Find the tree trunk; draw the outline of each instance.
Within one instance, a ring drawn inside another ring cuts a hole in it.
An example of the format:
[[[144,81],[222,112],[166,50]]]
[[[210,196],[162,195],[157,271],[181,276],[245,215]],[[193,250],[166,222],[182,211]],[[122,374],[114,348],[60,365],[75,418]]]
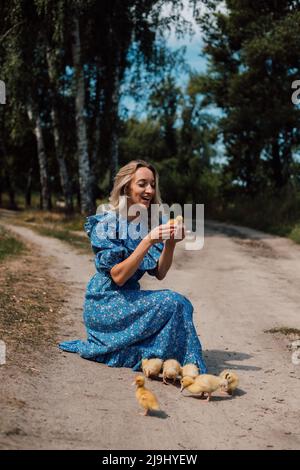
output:
[[[91,174],[88,150],[87,131],[84,113],[85,113],[85,89],[83,68],[81,62],[81,50],[79,24],[77,17],[74,21],[73,41],[72,48],[73,62],[75,75],[76,91],[75,107],[76,119],[77,143],[77,149],[79,172],[80,198],[81,200],[81,212],[84,214],[91,214],[96,210],[93,202],[91,182]]]
[[[32,180],[33,166],[31,165],[28,172],[27,179],[25,196],[25,200],[26,208],[30,208],[31,206],[31,196],[32,184]]]
[[[48,71],[50,83],[51,95],[51,115],[53,126],[53,131],[55,147],[56,158],[58,163],[60,179],[60,182],[66,206],[66,212],[69,213],[73,212],[72,190],[71,183],[61,142],[59,121],[58,104],[56,93],[57,84],[55,78],[55,66],[53,58],[49,48],[46,55],[47,57]]]
[[[59,120],[58,105],[56,93],[55,71],[55,67],[52,55],[50,50],[48,48],[47,55],[48,71],[49,75],[51,91],[51,115],[53,126],[53,131],[55,147],[56,157],[58,163],[60,179],[61,186],[66,205],[66,212],[70,213],[73,211],[72,190],[71,183],[62,147],[60,133],[59,128]]]
[[[291,166],[293,161],[292,146],[293,148],[292,139],[292,132],[294,131],[284,131],[283,139],[282,158],[282,167],[283,181],[283,185],[287,185],[290,179],[291,175]]]
[[[95,127],[93,146],[91,154],[91,184],[93,196],[93,200],[95,203],[97,196],[98,189],[98,185],[99,169],[98,171],[99,163],[98,161],[99,157],[99,153],[100,131],[100,115],[98,114],[96,118],[96,129]]]
[[[52,206],[51,202],[51,198],[49,182],[47,157],[45,150],[43,135],[40,116],[38,111],[34,112],[30,104],[27,107],[27,111],[29,118],[34,124],[34,133],[36,137],[37,145],[37,150],[38,158],[40,173],[41,197],[42,210],[51,210]]]
[[[98,182],[101,175],[99,170],[100,166],[100,154],[101,120],[103,112],[101,105],[103,105],[103,99],[101,99],[100,73],[99,71],[101,66],[98,60],[97,62],[96,91],[95,97],[94,108],[93,125],[91,134],[92,136],[91,159],[91,184],[93,195],[93,200],[95,203],[98,196]]]
[[[4,179],[9,196],[9,209],[13,209],[11,210],[17,209],[17,205],[15,199],[15,189],[14,178],[8,163],[7,160],[8,154],[7,156],[6,146],[2,138],[0,140],[0,154],[2,155],[3,161]]]
[[[116,63],[113,72],[113,87],[111,101],[111,144],[110,167],[110,187],[113,188],[114,179],[118,171],[119,167],[119,147],[118,143],[119,131],[119,114],[120,86],[120,55],[117,51]]]
[[[2,205],[2,196],[4,187],[3,182],[4,184],[4,174],[3,163],[1,161],[2,157],[4,160],[4,155],[2,155],[1,142],[1,138],[0,140],[0,208]]]
[[[11,173],[7,167],[5,169],[5,175],[6,185],[8,189],[9,197],[9,209],[13,209],[11,210],[17,209],[17,207],[15,199],[15,188],[11,177]]]
[[[280,156],[280,149],[277,137],[273,142],[272,145],[272,163],[271,161],[272,167],[274,180],[276,188],[280,188],[284,185],[283,176],[283,171],[282,164]]]

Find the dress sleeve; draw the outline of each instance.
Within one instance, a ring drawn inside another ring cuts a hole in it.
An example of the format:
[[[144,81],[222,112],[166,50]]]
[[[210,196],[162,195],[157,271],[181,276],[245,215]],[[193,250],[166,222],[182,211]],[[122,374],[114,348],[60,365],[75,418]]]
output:
[[[145,271],[147,271],[149,275],[154,276],[155,276],[159,259],[164,247],[164,244],[165,243],[161,242],[154,245],[150,248],[143,261],[141,266],[139,267],[141,268]]]
[[[91,241],[92,248],[95,254],[95,265],[97,270],[106,270],[110,271],[112,267],[121,262],[129,256],[127,249],[124,245],[124,240],[118,239],[118,224],[116,219],[111,216],[106,214],[107,215],[97,215],[88,217],[85,225],[85,229]]]

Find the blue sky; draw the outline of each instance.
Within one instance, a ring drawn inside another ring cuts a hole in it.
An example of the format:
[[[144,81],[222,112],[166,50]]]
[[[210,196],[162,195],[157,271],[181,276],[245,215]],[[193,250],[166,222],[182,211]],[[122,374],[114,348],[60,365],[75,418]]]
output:
[[[185,19],[190,22],[193,31],[193,35],[191,36],[187,34],[184,38],[180,39],[177,38],[174,29],[171,32],[167,37],[167,42],[168,46],[172,49],[178,49],[179,47],[186,46],[186,60],[192,69],[198,72],[204,72],[206,68],[206,58],[202,57],[201,53],[203,46],[202,33],[199,26],[194,19],[192,9],[189,5],[189,0],[184,0],[185,5],[181,16]],[[166,16],[168,12],[166,7],[165,12]]]
[[[207,59],[202,55],[203,43],[202,33],[199,26],[193,18],[192,10],[189,6],[189,0],[184,0],[185,6],[182,12],[182,16],[192,24],[193,35],[188,34],[179,40],[176,36],[174,29],[169,32],[165,37],[168,46],[173,50],[179,49],[180,47],[185,46],[186,50],[185,56],[187,64],[190,66],[191,70],[200,73],[206,72],[207,64]],[[137,102],[132,98],[124,97],[121,101],[121,105],[125,106],[128,111],[128,116],[132,116],[138,112],[139,118],[145,117],[145,104],[143,101]],[[215,162],[224,163],[224,149],[220,141],[217,145],[218,155],[215,159]],[[178,80],[178,84],[183,88],[187,85],[188,79],[188,74],[182,74]],[[220,117],[220,110],[214,106],[210,106],[208,109],[211,114],[217,117]],[[167,16],[168,14],[167,7],[163,13]],[[220,8],[223,8],[220,3]]]
[[[182,17],[191,23],[193,32],[192,35],[186,33],[185,37],[179,39],[176,36],[174,28],[164,36],[171,50],[175,50],[185,46],[186,50],[185,57],[187,63],[190,67],[192,71],[203,72],[206,70],[206,59],[201,54],[203,43],[201,31],[193,17],[192,10],[189,4],[189,0],[184,0],[185,7],[182,11]],[[126,97],[121,101],[121,105],[125,106],[128,109],[129,115],[134,114],[138,106],[140,116],[143,115],[142,107],[143,103],[136,103],[133,99]],[[183,73],[178,79],[178,84],[184,88],[188,80],[188,75]],[[163,11],[163,16],[168,16],[169,12],[169,8],[166,6]]]

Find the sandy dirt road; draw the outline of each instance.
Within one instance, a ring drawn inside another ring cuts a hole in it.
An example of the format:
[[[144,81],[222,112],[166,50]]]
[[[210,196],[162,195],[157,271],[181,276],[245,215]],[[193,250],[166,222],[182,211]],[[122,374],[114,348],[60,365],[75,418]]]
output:
[[[146,275],[142,282],[142,289],[170,288],[188,296],[194,305],[194,320],[204,348],[208,368],[211,373],[218,373],[225,368],[235,369],[240,377],[240,389],[233,399],[216,395],[209,404],[202,400],[180,394],[179,389],[171,385],[166,386],[155,380],[148,386],[158,395],[165,417],[143,417],[139,415],[132,384],[134,373],[129,369],[112,368],[82,359],[78,355],[65,353],[58,349],[55,340],[39,366],[39,372],[33,375],[29,387],[16,378],[12,385],[16,398],[26,403],[21,412],[16,409],[10,420],[18,423],[19,432],[0,435],[0,448],[5,449],[264,449],[300,449],[300,365],[293,364],[288,340],[263,332],[274,327],[291,327],[300,329],[300,247],[287,240],[259,233],[248,229],[208,222],[206,227],[205,246],[201,251],[185,251],[183,242],[178,244],[174,263],[166,278],[160,282]],[[82,320],[82,307],[86,283],[95,271],[91,256],[78,254],[69,246],[55,239],[42,237],[23,227],[12,226],[7,223],[7,227],[32,243],[47,260],[51,274],[68,286],[65,295],[66,299],[58,328],[59,340],[86,338]]]

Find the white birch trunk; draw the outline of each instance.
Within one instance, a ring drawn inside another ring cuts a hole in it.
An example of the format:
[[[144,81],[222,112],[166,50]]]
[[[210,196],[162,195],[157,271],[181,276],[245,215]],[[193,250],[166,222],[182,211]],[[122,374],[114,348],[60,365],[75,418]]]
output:
[[[79,25],[77,17],[74,21],[74,25],[72,51],[75,76],[76,91],[75,104],[76,120],[77,142],[77,148],[79,172],[79,180],[81,204],[81,212],[84,214],[89,214],[93,213],[95,209],[92,196],[91,179],[91,172],[88,151],[87,131],[84,113],[85,113],[85,89],[83,68],[81,62],[81,49]]]
[[[57,104],[55,86],[56,88],[55,73],[55,66],[53,62],[53,58],[49,49],[47,55],[48,70],[51,88],[51,115],[53,126],[53,131],[55,147],[56,158],[58,163],[60,179],[61,186],[66,205],[66,212],[72,212],[73,210],[72,191],[70,179],[68,172],[65,158],[63,152],[60,135],[59,126],[59,120]]]
[[[110,175],[111,183],[111,187],[113,187],[114,177],[118,171],[119,165],[119,145],[118,138],[119,116],[118,112],[119,108],[120,92],[120,74],[119,53],[117,56],[116,66],[114,72],[114,79],[112,96],[111,119],[112,123],[111,136],[111,148],[110,163],[111,177]]]
[[[32,106],[28,105],[27,108],[27,112],[30,119],[34,125],[34,133],[36,137],[38,158],[40,174],[41,193],[42,201],[42,210],[51,210],[51,199],[49,183],[48,169],[47,158],[45,150],[42,128],[41,124],[41,120],[38,112],[33,112]]]

